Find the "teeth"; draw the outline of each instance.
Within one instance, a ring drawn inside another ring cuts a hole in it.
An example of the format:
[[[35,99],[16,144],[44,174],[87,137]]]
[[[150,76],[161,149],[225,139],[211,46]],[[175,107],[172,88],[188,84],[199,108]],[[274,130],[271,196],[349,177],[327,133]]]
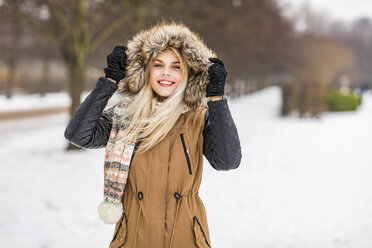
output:
[[[173,82],[164,81],[159,81],[159,83],[169,85],[173,84],[171,83]]]

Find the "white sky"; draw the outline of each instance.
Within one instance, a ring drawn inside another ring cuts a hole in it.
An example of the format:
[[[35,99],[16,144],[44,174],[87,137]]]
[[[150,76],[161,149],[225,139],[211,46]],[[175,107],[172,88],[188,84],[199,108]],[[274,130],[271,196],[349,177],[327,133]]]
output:
[[[287,3],[294,7],[298,6],[304,2],[308,2],[315,11],[319,11],[323,13],[327,13],[331,19],[335,20],[352,21],[360,17],[367,17],[372,18],[372,0],[339,0],[335,1],[323,0],[277,0],[283,3]]]

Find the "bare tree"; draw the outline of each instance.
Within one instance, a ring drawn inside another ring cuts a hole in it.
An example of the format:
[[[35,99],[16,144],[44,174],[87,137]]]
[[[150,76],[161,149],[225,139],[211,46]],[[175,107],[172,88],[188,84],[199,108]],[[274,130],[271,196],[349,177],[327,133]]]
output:
[[[2,34],[0,37],[0,59],[5,62],[8,69],[7,78],[6,78],[3,86],[4,88],[5,95],[7,98],[11,98],[15,82],[15,77],[17,65],[20,59],[22,54],[29,47],[27,41],[29,41],[28,37],[28,33],[26,33],[24,28],[18,24],[17,20],[12,16],[6,18],[2,15],[0,15],[0,31]],[[12,8],[11,11],[17,11],[17,6],[9,6],[9,8]]]
[[[293,30],[292,23],[283,16],[280,6],[273,0],[223,0],[219,1],[207,0],[190,0],[181,2],[173,11],[171,17],[175,19],[181,19],[199,33],[205,40],[209,46],[217,52],[218,56],[222,58],[229,69],[228,84],[229,93],[234,96],[244,92],[248,93],[252,91],[272,84],[274,74],[287,73],[292,60],[292,55],[293,51],[290,48],[293,41]]]
[[[69,91],[72,102],[70,113],[72,115],[80,104],[80,96],[83,90],[85,79],[85,71],[88,56],[94,52],[103,42],[120,30],[122,30],[126,23],[136,23],[137,25],[127,25],[129,30],[143,28],[147,15],[147,3],[153,1],[136,1],[102,0],[98,1],[88,0],[66,0],[62,1],[52,0],[30,0],[26,1],[18,0],[3,0],[2,12],[8,16],[16,16],[26,27],[31,29],[48,38],[57,45],[61,53],[69,75]]]
[[[350,24],[344,23],[333,23],[330,29],[330,34],[339,40],[345,45],[349,47],[353,52],[355,56],[355,64],[353,70],[357,76],[356,76],[355,80],[355,84],[364,89],[372,88],[372,48],[372,20],[369,18],[361,18]]]
[[[330,24],[330,21],[326,12],[314,9],[311,4],[307,2],[303,2],[298,9],[296,9],[292,15],[292,19],[296,24],[296,28],[298,32],[305,33],[310,33],[313,35],[324,35],[328,33],[328,29]]]
[[[348,48],[333,38],[328,36],[314,36],[310,34],[303,34],[298,41],[298,62],[293,69],[295,83],[292,84],[292,92],[296,92],[292,96],[296,98],[297,109],[301,116],[307,115],[314,116],[318,116],[327,109],[325,99],[327,87],[338,72],[343,69],[352,66],[353,62],[353,54]]]

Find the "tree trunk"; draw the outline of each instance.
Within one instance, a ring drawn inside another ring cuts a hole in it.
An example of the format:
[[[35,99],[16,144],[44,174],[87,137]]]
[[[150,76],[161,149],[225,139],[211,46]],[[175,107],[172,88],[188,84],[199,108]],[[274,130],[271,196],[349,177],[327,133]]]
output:
[[[48,57],[49,58],[45,58],[43,61],[42,73],[41,80],[39,88],[40,95],[43,96],[44,96],[49,89],[50,81],[50,63],[51,59]]]
[[[281,111],[280,115],[283,116],[287,116],[293,111],[293,107],[292,104],[294,96],[293,91],[293,85],[289,82],[285,81],[287,82],[281,82],[280,84],[282,100],[281,107]]]
[[[9,70],[5,84],[5,95],[7,99],[10,99],[12,97],[15,80],[16,63],[14,59],[9,59],[8,62],[8,66]]]

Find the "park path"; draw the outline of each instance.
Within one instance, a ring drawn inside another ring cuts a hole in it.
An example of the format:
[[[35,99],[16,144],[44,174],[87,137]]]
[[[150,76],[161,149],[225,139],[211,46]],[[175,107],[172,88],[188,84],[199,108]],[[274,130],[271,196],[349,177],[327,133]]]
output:
[[[47,108],[38,109],[24,110],[10,111],[4,112],[0,112],[0,121],[7,120],[19,119],[24,118],[36,117],[48,115],[68,112],[69,107],[51,107]]]

